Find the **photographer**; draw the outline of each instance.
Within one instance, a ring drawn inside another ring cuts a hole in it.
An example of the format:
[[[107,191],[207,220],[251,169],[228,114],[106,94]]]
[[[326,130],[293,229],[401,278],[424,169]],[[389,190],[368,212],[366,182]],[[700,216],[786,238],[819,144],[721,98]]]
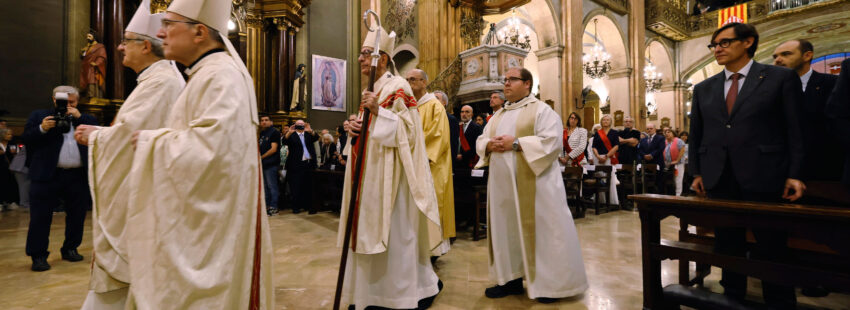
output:
[[[23,139],[27,149],[27,162],[31,179],[30,196],[30,220],[25,253],[33,259],[32,271],[44,271],[50,269],[47,259],[48,253],[48,240],[54,207],[58,206],[61,199],[64,203],[66,214],[65,240],[61,252],[62,259],[73,262],[84,260],[76,250],[82,241],[84,220],[91,203],[87,179],[87,146],[77,144],[74,138],[75,127],[81,124],[96,125],[96,119],[91,115],[83,114],[76,108],[79,97],[79,91],[71,86],[57,86],[53,91],[54,109],[37,110],[32,113],[26,123]]]

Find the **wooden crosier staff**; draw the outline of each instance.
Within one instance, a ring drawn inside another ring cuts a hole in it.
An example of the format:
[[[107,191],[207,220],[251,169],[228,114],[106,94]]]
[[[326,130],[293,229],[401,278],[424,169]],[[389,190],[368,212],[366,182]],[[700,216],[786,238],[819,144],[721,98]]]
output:
[[[351,193],[349,197],[348,213],[347,213],[345,233],[339,270],[333,309],[339,310],[346,266],[354,219],[357,217],[358,208],[357,208],[359,188],[362,174],[363,157],[366,144],[371,113],[369,110],[364,108],[362,119],[361,133],[355,145],[354,164],[352,171]],[[376,72],[380,56],[379,52],[380,48],[380,32],[381,26],[378,14],[371,10],[366,10],[363,15],[363,20],[368,32],[376,32],[374,49],[371,55],[371,62],[368,86],[367,90],[373,93],[376,76]],[[370,28],[369,15],[372,15],[376,22],[378,27],[374,29]]]

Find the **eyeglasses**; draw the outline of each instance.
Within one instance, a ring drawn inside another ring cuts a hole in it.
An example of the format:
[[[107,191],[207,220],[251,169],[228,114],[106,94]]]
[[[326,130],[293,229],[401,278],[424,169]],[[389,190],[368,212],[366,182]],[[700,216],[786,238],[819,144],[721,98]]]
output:
[[[181,23],[193,25],[196,24],[200,24],[200,22],[194,21],[183,21],[167,19],[163,19],[162,18],[161,23],[162,28],[168,28],[175,23]]]
[[[416,77],[411,77],[406,79],[409,83],[413,83],[421,80],[425,80],[424,79],[414,78]]]
[[[371,56],[374,51],[364,50],[359,53],[360,57],[368,58],[371,57]]]
[[[132,38],[122,38],[121,42],[120,40],[120,45],[125,45],[125,46],[131,41],[145,41],[144,39]]]
[[[523,79],[518,77],[505,77],[502,81],[503,84],[506,84],[511,83],[517,81],[527,81],[527,79]]]
[[[708,49],[713,51],[717,46],[719,46],[723,48],[728,48],[734,40],[735,41],[739,41],[742,39],[738,38],[730,38],[728,39],[722,39],[718,42],[712,42],[711,44],[707,45]]]

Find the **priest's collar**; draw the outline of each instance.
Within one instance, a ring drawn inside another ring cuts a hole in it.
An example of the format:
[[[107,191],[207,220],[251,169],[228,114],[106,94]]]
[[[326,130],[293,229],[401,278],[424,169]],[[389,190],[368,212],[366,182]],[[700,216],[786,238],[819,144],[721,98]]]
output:
[[[517,109],[525,105],[529,102],[531,98],[535,98],[530,92],[529,95],[520,100],[516,102],[512,102],[508,101],[503,104],[503,108],[507,110],[512,110]]]
[[[165,65],[169,65],[170,67],[170,61],[162,59],[151,64],[147,67],[143,69],[138,73],[137,78],[137,82],[140,82],[139,83],[154,74],[154,72],[158,69],[154,69],[154,67]]]
[[[187,66],[187,70],[191,70],[196,64],[206,57],[214,53],[221,52],[226,52],[226,50],[222,48],[215,48],[208,51],[203,54],[191,64]]]

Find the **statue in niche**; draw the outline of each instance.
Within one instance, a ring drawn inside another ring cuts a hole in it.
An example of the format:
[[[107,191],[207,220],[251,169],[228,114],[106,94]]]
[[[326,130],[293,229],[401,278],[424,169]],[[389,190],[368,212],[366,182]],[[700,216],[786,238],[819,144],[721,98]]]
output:
[[[307,86],[307,80],[306,82],[307,75],[305,71],[305,64],[299,64],[297,68],[294,76],[292,98],[290,106],[290,111],[301,111],[306,104],[308,93],[306,88]]]
[[[82,61],[80,75],[80,86],[81,90],[85,91],[88,98],[102,98],[105,86],[107,54],[104,45],[100,43],[96,40],[96,34],[94,30],[90,30],[86,36],[87,44],[81,51],[81,56]]]

